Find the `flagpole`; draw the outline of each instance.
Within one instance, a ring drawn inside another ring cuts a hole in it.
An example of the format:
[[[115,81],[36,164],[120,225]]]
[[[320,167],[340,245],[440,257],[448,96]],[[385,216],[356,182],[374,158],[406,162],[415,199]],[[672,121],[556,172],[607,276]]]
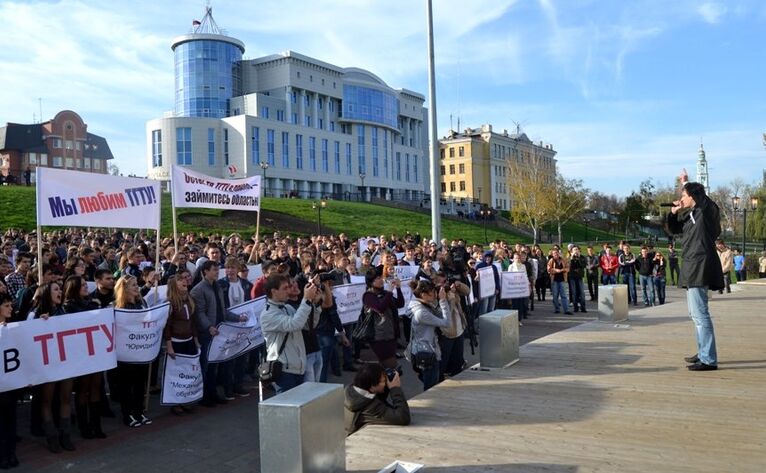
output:
[[[248,262],[252,262],[254,253],[256,253],[260,235],[260,220],[262,211],[263,203],[263,183],[259,180],[259,194],[260,196],[259,201],[259,205],[256,222],[256,236],[254,246],[249,257]]]
[[[40,222],[41,205],[40,198],[40,180],[41,168],[36,166],[35,186],[36,196],[36,221],[37,243],[37,255],[38,277],[38,287],[42,287],[43,283],[42,251],[42,234]]]
[[[178,251],[177,222],[177,216],[175,202],[173,192],[173,166],[171,163],[170,170],[170,180],[171,200],[172,216],[173,232],[174,248],[176,254]]]

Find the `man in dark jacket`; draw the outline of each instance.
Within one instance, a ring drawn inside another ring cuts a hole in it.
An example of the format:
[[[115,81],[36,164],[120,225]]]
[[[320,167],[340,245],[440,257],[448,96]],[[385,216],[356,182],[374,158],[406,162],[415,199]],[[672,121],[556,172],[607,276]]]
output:
[[[389,378],[382,365],[378,364],[364,364],[357,373],[353,383],[346,388],[345,392],[344,415],[347,434],[352,434],[364,425],[369,424],[409,425],[410,421],[409,407],[403,392],[398,372],[392,370],[393,378]]]
[[[683,251],[683,261],[679,277],[679,285],[687,288],[687,300],[691,317],[695,325],[698,349],[697,355],[685,358],[689,364],[688,369],[692,371],[704,371],[717,369],[717,355],[714,330],[708,307],[708,290],[717,290],[723,288],[723,277],[721,265],[716,250],[715,242],[721,233],[719,208],[706,194],[703,184],[687,182],[688,178],[685,171],[680,175],[683,186],[680,199],[676,201],[667,217],[667,229],[670,234],[680,234]]]

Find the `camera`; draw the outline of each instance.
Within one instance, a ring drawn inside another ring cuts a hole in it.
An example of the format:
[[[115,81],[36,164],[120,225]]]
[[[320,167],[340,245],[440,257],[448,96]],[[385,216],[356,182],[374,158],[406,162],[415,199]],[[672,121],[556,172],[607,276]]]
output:
[[[397,373],[397,370],[393,368],[386,368],[385,370],[388,380],[393,380],[395,377]]]

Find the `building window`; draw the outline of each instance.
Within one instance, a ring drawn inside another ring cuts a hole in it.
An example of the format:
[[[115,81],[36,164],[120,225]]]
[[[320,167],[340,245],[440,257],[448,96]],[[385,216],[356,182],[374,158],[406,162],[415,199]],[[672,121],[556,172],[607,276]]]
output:
[[[263,106],[261,110],[261,117],[265,119],[269,119],[269,107],[267,106]]]
[[[334,100],[329,98],[328,103],[329,112],[333,112],[335,111]]]
[[[446,168],[443,164],[441,167],[440,165],[440,173],[442,176],[446,175]]]
[[[372,149],[372,156],[373,176],[376,177],[379,175],[378,148],[378,127],[371,127]]]
[[[73,158],[68,157],[66,158],[65,159],[65,166],[67,169],[74,168],[74,165]]]
[[[224,135],[224,163],[227,167],[230,164],[229,159],[229,147],[228,134],[228,130],[229,129],[225,128],[223,129]]]
[[[440,158],[443,159],[445,158],[445,151],[446,150],[442,149],[440,151]]]
[[[319,97],[317,102],[319,111],[320,110],[323,110],[324,99],[321,97]]]
[[[441,191],[442,193],[446,193],[446,183],[442,182],[441,185]]]
[[[311,99],[309,95],[307,94],[305,95],[304,96],[304,103],[306,108],[310,107],[311,101]]]
[[[102,169],[101,168],[101,161],[97,159],[93,159],[93,169],[98,170]]]
[[[358,156],[358,163],[359,173],[362,174],[362,173],[366,174],[365,149],[365,125],[357,125]]]
[[[460,174],[464,174],[465,172],[465,164],[461,164],[463,163],[459,164],[459,172]]]
[[[322,163],[322,172],[329,172],[329,168],[328,145],[328,139],[321,139],[321,149],[322,157],[321,155]]]
[[[456,191],[456,187],[455,182],[450,182],[450,192],[454,192]]]
[[[52,163],[54,167],[62,167],[63,165],[63,158],[59,156],[55,156],[53,157],[53,161]]]
[[[352,169],[352,144],[350,143],[346,143],[345,145],[346,163],[346,169],[347,175],[351,176],[353,172]]]
[[[334,121],[330,121],[330,125],[329,129],[331,132],[335,132],[335,123]]]
[[[152,130],[152,159],[153,167],[162,167],[162,135],[161,130]]]
[[[68,150],[72,150],[74,146],[73,145],[73,141],[71,140],[66,140],[65,143],[65,148]]]
[[[454,158],[455,156],[455,152],[454,148],[450,147],[449,150],[449,156],[450,158]]]
[[[282,167],[286,169],[289,168],[289,132],[281,132],[282,144]]]
[[[270,166],[275,166],[275,131],[271,129],[267,129],[267,161]]]
[[[414,182],[418,182],[418,157],[415,155],[413,155],[413,168]]]
[[[303,136],[300,134],[296,134],[296,169],[303,169]]]
[[[285,111],[283,110],[277,110],[277,121],[285,122]]]
[[[31,165],[36,165],[37,163],[37,153],[28,153],[28,164]]]
[[[334,166],[335,172],[336,174],[340,174],[340,142],[335,140],[334,145]]]
[[[318,128],[320,129],[324,129],[324,120],[321,118],[319,118],[318,121]]]
[[[75,148],[78,152],[79,151],[82,149],[82,143],[80,141],[76,141],[75,144]]]
[[[177,157],[177,165],[192,165],[192,152],[191,131],[191,127],[180,127],[176,129],[176,137],[177,141],[176,145]]]
[[[293,124],[298,124],[298,114],[296,113],[292,113],[291,122]]]
[[[405,157],[405,180],[406,182],[410,182],[410,154],[406,152]]]
[[[215,166],[215,128],[208,128],[208,166]]]
[[[47,166],[48,164],[48,155],[45,153],[41,153],[39,156],[39,163],[40,165]]]
[[[306,115],[305,118],[305,126],[307,127],[311,127],[312,125],[311,126],[312,121],[312,117],[308,115]]]
[[[260,164],[260,144],[259,127],[252,127],[251,144],[251,160],[253,164]]]
[[[388,130],[383,130],[384,146],[384,168],[385,176],[387,179],[389,175],[388,170],[388,141],[389,143],[388,136]]]
[[[91,169],[91,159],[89,158],[84,158],[83,161],[83,165],[85,169]]]
[[[309,137],[309,154],[310,168],[313,172],[317,170],[316,159],[316,137]]]
[[[75,164],[76,168],[81,169],[83,165],[82,164],[82,160],[78,158],[75,159]]]
[[[395,162],[396,168],[396,179],[400,181],[401,181],[401,152],[396,152],[396,164]]]
[[[456,165],[453,164],[449,165],[449,173],[450,175],[454,175],[455,173],[455,166]]]
[[[297,93],[296,91],[292,91],[291,94],[291,103],[296,104],[297,104]],[[298,72],[298,76],[299,78],[299,74]]]
[[[459,151],[458,153],[459,157],[464,157],[464,147],[462,146],[459,147]]]
[[[465,181],[459,181],[459,189],[460,191],[464,191],[466,190],[466,186]]]
[[[62,140],[59,138],[53,138],[53,148],[59,149],[62,148]]]

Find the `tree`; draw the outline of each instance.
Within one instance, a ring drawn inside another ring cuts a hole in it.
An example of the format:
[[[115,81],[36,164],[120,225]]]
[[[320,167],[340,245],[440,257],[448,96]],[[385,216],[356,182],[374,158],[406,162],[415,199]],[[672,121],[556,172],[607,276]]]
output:
[[[654,193],[655,187],[650,178],[641,182],[639,188],[638,192],[633,191],[630,196],[626,198],[625,205],[620,214],[619,221],[625,223],[625,236],[627,239],[630,228],[635,226],[640,223],[644,222],[645,216],[651,213],[652,209],[656,206]]]
[[[534,244],[538,243],[540,227],[551,221],[555,183],[555,175],[545,168],[542,162],[536,156],[532,156],[529,163],[522,163],[516,160],[511,160],[509,167],[510,174],[509,189],[511,196],[511,218],[514,223],[527,226],[533,231]]]
[[[116,176],[120,175],[120,170],[118,166],[116,164],[110,163],[108,166],[108,174],[113,175],[111,176]]]
[[[588,189],[584,188],[581,180],[571,179],[566,179],[557,172],[553,193],[553,200],[551,208],[551,215],[552,219],[557,225],[558,244],[562,245],[562,226],[573,218],[580,214],[585,208],[589,191]]]
[[[590,210],[595,211],[599,211],[609,213],[617,213],[623,208],[623,201],[614,194],[610,195],[603,194],[597,191],[592,191],[589,195]]]

